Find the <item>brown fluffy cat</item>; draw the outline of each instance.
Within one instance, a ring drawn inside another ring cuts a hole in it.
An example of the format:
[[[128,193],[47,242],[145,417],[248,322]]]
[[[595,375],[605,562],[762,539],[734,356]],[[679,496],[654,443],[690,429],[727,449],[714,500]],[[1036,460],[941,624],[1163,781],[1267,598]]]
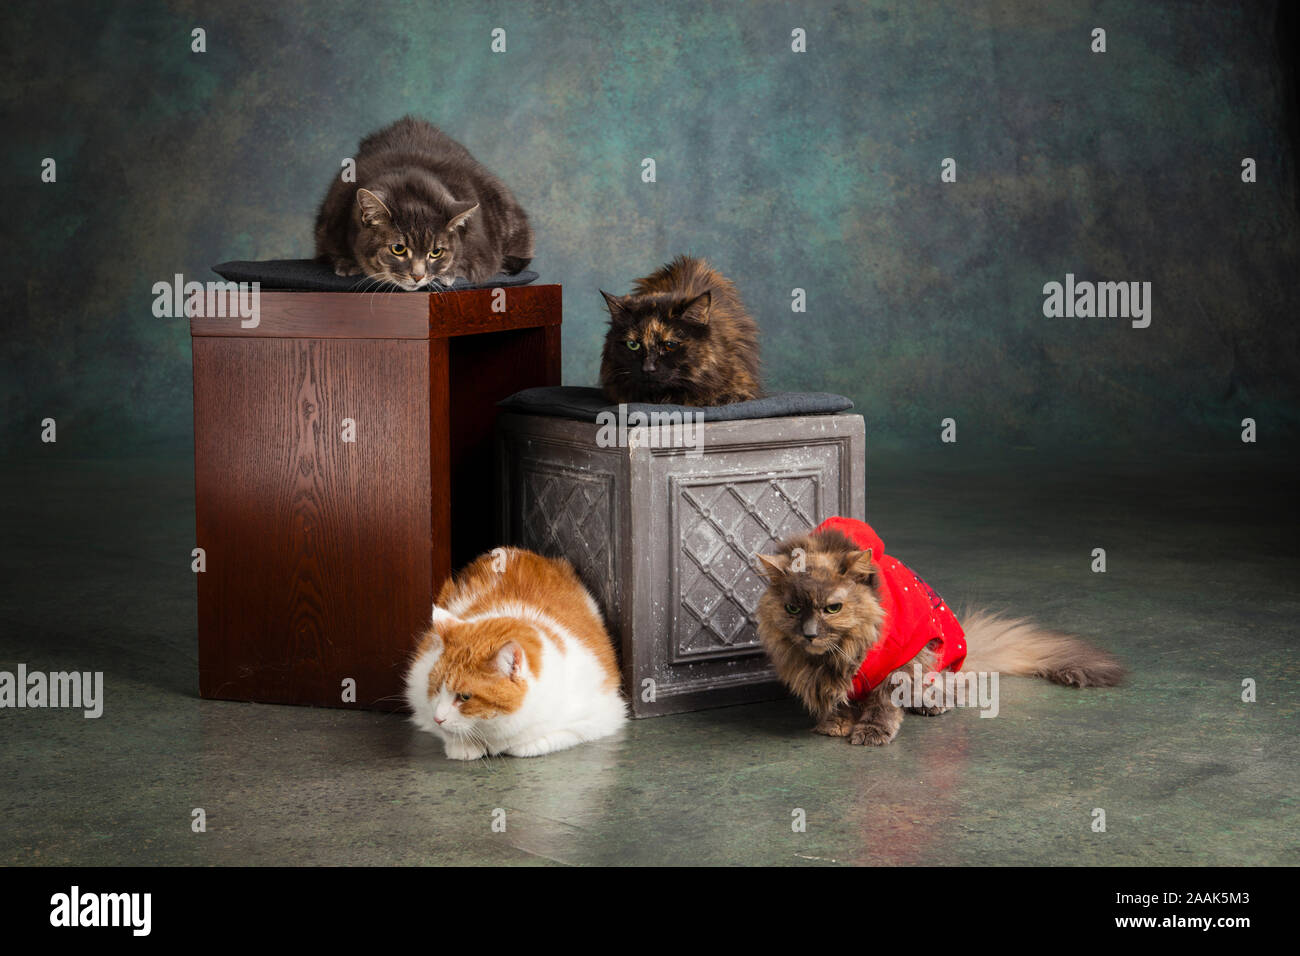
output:
[[[611,403],[646,403],[713,406],[749,400],[760,396],[758,327],[746,310],[734,285],[702,260],[681,255],[657,271],[634,282],[632,293],[621,298],[601,291],[611,315],[600,370],[600,384]]]
[[[816,719],[815,733],[848,738],[853,745],[889,744],[901,726],[904,709],[934,717],[948,706],[899,707],[891,698],[897,680],[907,685],[906,699],[912,699],[911,682],[922,674],[946,670],[1042,677],[1061,684],[1078,687],[1115,685],[1123,678],[1123,669],[1113,657],[1074,637],[1046,630],[1024,619],[1009,619],[985,612],[969,613],[960,625],[944,601],[910,569],[884,552],[883,543],[865,523],[834,517],[812,532],[783,541],[776,554],[757,556],[770,585],[758,604],[758,633],[778,675]]]

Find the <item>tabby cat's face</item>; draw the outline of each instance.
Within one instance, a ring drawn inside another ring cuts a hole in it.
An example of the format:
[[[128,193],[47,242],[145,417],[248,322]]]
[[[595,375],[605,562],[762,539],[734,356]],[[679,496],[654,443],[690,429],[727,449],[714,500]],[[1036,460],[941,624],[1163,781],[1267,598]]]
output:
[[[710,292],[689,300],[659,295],[616,297],[602,292],[610,312],[611,322],[606,341],[606,354],[610,361],[610,375],[625,385],[648,391],[671,390],[690,385],[702,350],[708,347]]]
[[[360,189],[357,194],[360,224],[355,243],[354,255],[368,277],[388,281],[408,291],[436,286],[447,287],[454,283],[462,251],[464,226],[478,209],[477,204],[455,204],[448,210],[440,210],[414,196],[395,195],[384,199],[370,190]]]
[[[875,571],[870,552],[853,551],[837,553],[807,553],[800,565],[790,555],[758,556],[770,586],[760,600],[758,613],[764,622],[765,639],[779,641],[799,654],[814,658],[826,655],[847,654],[859,658],[865,649],[864,640],[874,640],[876,629],[883,620],[883,612],[875,593]]]

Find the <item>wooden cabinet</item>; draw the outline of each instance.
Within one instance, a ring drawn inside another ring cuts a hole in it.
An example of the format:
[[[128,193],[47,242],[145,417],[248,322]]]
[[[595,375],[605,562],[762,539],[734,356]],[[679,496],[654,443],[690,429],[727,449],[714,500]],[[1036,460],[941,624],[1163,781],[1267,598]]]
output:
[[[492,546],[496,501],[492,441],[497,401],[525,387],[560,384],[561,288],[548,285],[452,292],[379,294],[263,292],[258,327],[244,330],[237,318],[192,317],[194,387],[197,537],[206,565],[198,580],[200,694],[206,698],[385,709],[399,708],[403,673],[414,640],[427,623],[436,591],[451,571]],[[345,700],[345,681],[355,681],[355,703]],[[491,309],[504,294],[505,312]]]

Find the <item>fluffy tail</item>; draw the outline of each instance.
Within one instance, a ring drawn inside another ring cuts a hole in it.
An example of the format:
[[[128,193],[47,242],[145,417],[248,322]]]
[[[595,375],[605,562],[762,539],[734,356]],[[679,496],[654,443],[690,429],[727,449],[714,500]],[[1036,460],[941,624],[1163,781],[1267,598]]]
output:
[[[962,667],[963,671],[997,672],[1009,675],[1042,677],[1059,684],[1077,687],[1118,685],[1125,675],[1122,665],[1111,655],[1075,637],[1044,629],[1028,619],[1004,617],[984,609],[970,611],[960,619],[967,639],[967,657]]]

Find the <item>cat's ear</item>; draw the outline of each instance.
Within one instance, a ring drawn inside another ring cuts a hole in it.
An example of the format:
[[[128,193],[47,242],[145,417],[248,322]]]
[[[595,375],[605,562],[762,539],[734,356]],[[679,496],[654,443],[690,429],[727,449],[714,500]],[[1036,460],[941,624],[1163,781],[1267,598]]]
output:
[[[623,299],[600,290],[600,293],[605,301],[612,320],[619,322],[626,318],[627,314],[626,306]]]
[[[435,629],[432,627],[425,631],[417,647],[417,653],[421,655],[435,652],[440,655],[445,649],[445,643],[442,638]]]
[[[864,551],[852,551],[845,554],[841,561],[841,570],[844,575],[851,577],[871,587],[875,587],[877,583],[877,570],[873,560],[873,552],[871,548]]]
[[[682,320],[694,322],[701,325],[708,325],[710,316],[711,304],[711,291],[706,291],[687,303],[681,316]]]
[[[434,604],[432,612],[431,622],[434,628],[440,630],[459,622],[459,619],[449,611]]]
[[[498,651],[496,659],[497,668],[503,676],[512,679],[516,678],[522,670],[523,664],[523,652],[521,646],[512,640]]]
[[[380,197],[366,188],[359,188],[356,195],[363,223],[371,226],[391,221],[391,213]]]
[[[765,576],[771,583],[776,584],[786,575],[789,567],[789,559],[783,555],[771,555],[757,554],[756,558],[758,562],[757,570]]]
[[[466,202],[454,205],[451,217],[447,223],[446,231],[451,232],[463,227],[479,208],[479,204]]]

